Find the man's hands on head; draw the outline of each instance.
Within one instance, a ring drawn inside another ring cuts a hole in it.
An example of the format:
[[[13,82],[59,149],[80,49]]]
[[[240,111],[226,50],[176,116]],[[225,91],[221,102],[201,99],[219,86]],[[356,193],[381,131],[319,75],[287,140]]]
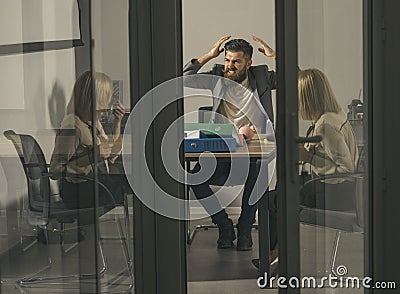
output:
[[[258,43],[261,47],[257,49],[266,56],[275,58],[276,56],[276,54],[274,50],[268,46],[266,42],[259,38],[255,36],[252,36],[252,39]]]
[[[201,57],[197,59],[197,63],[202,66],[210,60],[219,56],[224,50],[223,48],[220,48],[222,44],[228,40],[231,36],[224,36],[216,42],[213,46],[210,51]]]
[[[217,41],[209,52],[208,54],[211,58],[215,58],[219,56],[224,50],[223,48],[220,48],[223,43],[228,40],[231,36],[225,36],[223,37]]]

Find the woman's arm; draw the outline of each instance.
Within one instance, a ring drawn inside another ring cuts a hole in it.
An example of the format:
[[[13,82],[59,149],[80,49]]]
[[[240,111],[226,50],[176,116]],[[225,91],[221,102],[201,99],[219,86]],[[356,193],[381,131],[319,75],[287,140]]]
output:
[[[298,145],[299,155],[299,161],[301,161],[307,163],[311,163],[314,155],[314,153],[313,149],[307,150],[302,143]]]
[[[79,130],[75,129],[61,129],[57,134],[55,140],[55,144],[51,160],[49,169],[50,173],[54,174],[53,179],[57,179],[61,177],[61,172],[65,171],[65,167],[71,158],[76,152],[77,148],[79,144],[79,133],[78,135]]]
[[[100,151],[100,157],[106,159],[110,159],[111,161],[117,157],[120,153],[122,149],[121,123],[121,121],[125,113],[125,109],[118,100],[113,106],[112,114],[112,118],[111,122],[112,122],[111,134],[107,134],[107,140],[101,142],[99,147]],[[100,124],[99,126],[100,132],[105,133]]]
[[[322,143],[322,147],[326,154],[325,158],[315,153],[311,164],[319,168],[324,168],[328,161],[332,162],[335,166],[335,173],[350,173],[355,171],[355,164],[353,160],[349,149],[346,143],[344,136],[340,131],[329,125],[322,125],[316,132],[323,137]]]

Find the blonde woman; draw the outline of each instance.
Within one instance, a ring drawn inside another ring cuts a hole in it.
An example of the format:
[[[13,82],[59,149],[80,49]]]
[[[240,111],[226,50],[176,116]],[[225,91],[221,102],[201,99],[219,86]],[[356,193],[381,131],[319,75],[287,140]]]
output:
[[[105,167],[106,172],[99,174],[99,181],[105,185],[112,193],[114,198],[112,200],[103,187],[99,189],[99,204],[113,209],[114,204],[122,202],[124,193],[130,188],[124,176],[107,174],[107,170],[121,152],[122,144],[122,136],[120,135],[121,121],[125,111],[122,105],[117,101],[111,110],[109,106],[113,92],[113,85],[111,79],[103,73],[94,73],[89,71],[82,74],[77,80],[74,86],[72,95],[68,105],[66,113],[56,137],[54,149],[50,164],[50,171],[54,179],[61,179],[61,196],[67,208],[94,207],[94,184],[90,179],[94,179],[95,157],[99,164]],[[100,116],[107,111],[112,111],[112,125],[111,134],[106,134],[99,120]],[[94,112],[94,102],[96,107]]]
[[[355,172],[358,154],[356,139],[351,126],[344,112],[336,99],[331,86],[325,74],[317,69],[313,68],[299,71],[298,82],[299,113],[302,119],[312,121],[312,125],[307,133],[307,137],[320,135],[322,137],[322,141],[318,143],[308,143],[304,145],[299,145],[299,154],[300,160],[310,164],[312,174],[316,176],[322,176],[336,174],[343,174]],[[355,185],[351,180],[338,177],[321,181],[316,181],[301,191],[301,203],[306,206],[325,209],[342,210],[350,210],[354,208],[354,201]]]

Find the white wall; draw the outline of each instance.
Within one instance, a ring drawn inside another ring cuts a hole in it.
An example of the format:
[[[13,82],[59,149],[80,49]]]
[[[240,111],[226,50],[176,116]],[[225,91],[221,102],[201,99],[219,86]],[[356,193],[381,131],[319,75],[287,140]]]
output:
[[[97,0],[92,2],[92,36],[94,40],[93,57],[93,62],[94,70],[106,73],[114,80],[123,80],[123,91],[122,104],[128,107],[130,103],[129,74],[129,47],[128,24],[128,0]]]
[[[183,7],[182,11],[183,21],[183,57],[184,63],[195,57],[199,57],[208,52],[215,43],[222,37],[226,35],[230,35],[234,38],[243,38],[250,42],[254,47],[253,60],[253,64],[267,64],[272,69],[276,68],[274,60],[266,57],[257,51],[257,43],[251,39],[251,35],[257,36],[263,39],[273,48],[275,48],[275,22],[274,15],[275,13],[274,0],[252,0],[245,2],[237,0],[223,1],[204,0],[200,1],[186,0],[182,1]],[[202,98],[196,97],[196,99],[185,99],[185,113],[193,113],[184,120],[188,121],[196,121],[197,117],[197,110],[200,106],[207,105],[212,105],[211,98]],[[223,63],[223,53],[219,57],[205,65],[202,70],[210,70],[215,63]],[[209,91],[193,91],[195,93],[202,93],[209,94]],[[184,94],[191,94],[191,91]]]
[[[362,0],[301,0],[298,5],[299,15],[298,39],[299,47],[299,66],[303,69],[312,67],[316,67],[323,71],[328,77],[338,100],[346,113],[348,111],[347,106],[353,99],[358,98],[359,92],[362,87]],[[300,121],[300,133],[304,134],[309,125],[309,122]]]
[[[351,100],[358,97],[359,92],[362,87],[362,0],[344,0],[334,1],[324,0],[324,11],[329,11],[329,13],[325,13],[324,41],[325,57],[325,72],[330,79],[336,95],[342,106],[347,110],[347,106]]]
[[[362,0],[301,0],[298,5],[298,24],[299,64],[301,68],[317,67],[326,73],[331,82],[337,98],[346,112],[351,99],[358,97],[359,91],[362,87]],[[274,61],[266,58],[256,51],[257,45],[251,39],[251,34],[261,37],[273,48],[275,48],[275,12],[274,1],[252,0],[247,3],[238,0],[222,1],[205,0],[201,1],[183,0],[183,58],[185,63],[194,57],[198,57],[207,52],[218,39],[225,35],[232,35],[232,38],[243,38],[251,42],[254,47],[253,65],[267,63],[272,70],[276,67]],[[185,100],[185,113],[195,112],[188,120],[192,121],[196,120],[196,111],[200,105],[211,105],[211,99],[200,98]],[[224,62],[222,53],[215,61],[211,61],[202,69],[207,70],[211,68],[213,64]],[[308,127],[309,122],[300,121],[300,133],[303,134]]]
[[[4,130],[13,129],[18,132],[23,132],[33,134],[40,131],[58,128],[65,111],[65,106],[70,97],[75,78],[75,61],[73,49],[60,50],[34,53],[29,53],[22,55],[0,56],[0,67],[2,75],[1,84],[2,88],[2,92],[8,95],[1,95],[0,102],[3,106],[0,110],[0,126],[1,134]],[[7,101],[15,99],[22,100],[21,109],[7,109]],[[12,72],[18,67],[17,74],[7,75],[7,71]]]
[[[2,92],[8,95],[1,95],[0,102],[4,107],[0,107],[0,130],[1,150],[15,150],[6,147],[12,144],[2,136],[4,130],[12,129],[20,133],[31,134],[37,138],[48,161],[50,158],[54,143],[54,128],[58,128],[65,112],[65,107],[70,97],[75,78],[75,61],[73,49],[61,50],[6,56],[0,56],[1,81]],[[0,205],[3,199],[7,199],[7,192],[8,184],[2,170],[0,176]],[[7,109],[7,100],[16,99],[22,101],[20,109]],[[13,189],[20,188],[23,192],[24,182],[24,177],[21,172],[16,178]],[[8,164],[21,165],[17,158]],[[10,166],[0,168],[10,169]],[[13,73],[8,76],[8,71]]]
[[[8,197],[22,196],[26,189],[21,165],[12,144],[2,135],[5,130],[11,129],[20,133],[30,134],[37,138],[48,161],[50,158],[54,143],[54,129],[58,128],[65,112],[65,107],[69,99],[75,79],[75,59],[74,48],[70,49],[0,56],[0,86],[2,94],[0,98],[0,156],[8,157],[0,167],[0,205],[4,205],[10,200],[16,200]],[[1,3],[3,9],[0,9],[2,31],[0,44],[5,45],[38,41],[61,40],[79,38],[76,1],[71,0],[56,4],[49,0],[31,1],[23,1],[19,0],[11,1],[7,0]],[[5,173],[12,171],[7,182]],[[9,158],[13,153],[15,157],[13,161]]]

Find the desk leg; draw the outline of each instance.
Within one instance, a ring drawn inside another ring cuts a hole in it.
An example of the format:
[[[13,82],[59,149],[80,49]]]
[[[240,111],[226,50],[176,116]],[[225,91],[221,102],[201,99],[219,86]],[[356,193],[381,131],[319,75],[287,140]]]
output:
[[[260,261],[259,274],[260,277],[267,278],[267,287],[269,287],[270,271],[270,259],[269,255],[270,249],[270,241],[269,234],[270,236],[269,227],[269,203],[268,199],[269,197],[269,193],[270,192],[266,191],[258,203],[258,219],[259,231],[258,229],[259,237],[259,257]]]
[[[186,210],[185,215],[187,220],[185,223],[186,229],[185,227],[187,234],[186,241],[188,245],[191,245],[193,239],[196,232],[196,230],[191,231],[190,226],[190,202],[187,200],[190,200],[190,188],[188,184],[186,182],[185,189],[185,199],[187,204],[186,205]],[[191,161],[189,160],[185,160],[185,169],[189,174],[190,169],[190,165]]]

